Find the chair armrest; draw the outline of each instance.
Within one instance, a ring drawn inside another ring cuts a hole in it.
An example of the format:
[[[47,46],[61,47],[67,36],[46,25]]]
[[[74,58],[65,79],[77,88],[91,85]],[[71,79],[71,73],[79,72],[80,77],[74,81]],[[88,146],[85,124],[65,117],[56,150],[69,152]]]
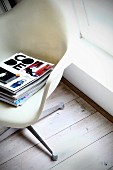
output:
[[[46,83],[42,99],[40,107],[40,111],[42,111],[44,106],[44,104],[46,100],[52,93],[55,89],[59,83],[62,77],[64,71],[66,67],[68,67],[72,62],[69,58],[68,53],[69,55],[68,51],[67,51],[61,60],[60,60],[51,73]]]

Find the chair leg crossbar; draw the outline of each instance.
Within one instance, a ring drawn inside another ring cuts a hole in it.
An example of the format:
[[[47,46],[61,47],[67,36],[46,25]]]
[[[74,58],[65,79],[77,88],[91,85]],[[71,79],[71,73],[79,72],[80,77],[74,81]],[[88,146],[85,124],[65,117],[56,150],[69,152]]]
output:
[[[60,103],[59,104],[48,109],[43,111],[39,118],[39,120],[40,120],[46,117],[55,112],[59,110],[63,110],[64,108],[64,103],[62,102]]]
[[[44,141],[33,128],[32,126],[28,126],[27,129],[40,141],[51,154],[51,158],[53,161],[57,161],[58,157],[58,155],[54,155],[53,152],[49,147]]]

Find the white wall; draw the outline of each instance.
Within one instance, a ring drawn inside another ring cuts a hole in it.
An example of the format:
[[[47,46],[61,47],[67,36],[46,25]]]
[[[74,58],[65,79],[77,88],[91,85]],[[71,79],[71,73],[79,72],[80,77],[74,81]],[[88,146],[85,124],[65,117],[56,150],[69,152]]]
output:
[[[64,73],[64,77],[93,100],[99,105],[112,115],[113,115],[113,109],[112,105],[113,97],[113,57],[104,51],[95,46],[84,39],[80,39],[79,36],[79,29],[76,14],[73,7],[73,3],[69,0],[66,1],[62,0],[61,7],[63,12],[66,17],[66,21],[68,29],[67,30],[68,34],[70,38],[68,40],[72,45],[72,51],[69,57],[71,57],[72,61],[73,64],[68,67],[65,71]]]
[[[110,54],[113,55],[113,49],[112,45],[113,41],[113,1],[111,0],[72,0],[76,11],[77,16],[80,29],[81,33],[83,37],[104,50]]]

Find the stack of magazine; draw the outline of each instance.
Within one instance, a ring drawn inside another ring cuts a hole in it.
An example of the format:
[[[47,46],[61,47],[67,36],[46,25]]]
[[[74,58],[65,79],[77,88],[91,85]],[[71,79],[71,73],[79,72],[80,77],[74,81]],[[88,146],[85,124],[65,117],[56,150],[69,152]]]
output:
[[[17,53],[12,56],[8,58],[8,59],[1,62],[0,63],[0,101],[2,101],[10,104],[16,106],[21,106],[25,101],[39,90],[44,86],[46,82],[48,77],[53,69],[53,64],[40,60],[38,60],[34,58],[29,56],[22,53]]]

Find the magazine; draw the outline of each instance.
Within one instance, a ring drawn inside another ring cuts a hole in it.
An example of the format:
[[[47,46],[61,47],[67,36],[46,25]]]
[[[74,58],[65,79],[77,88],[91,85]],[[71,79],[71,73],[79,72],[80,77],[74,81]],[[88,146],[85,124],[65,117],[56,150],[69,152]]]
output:
[[[30,97],[45,85],[46,82],[49,75],[53,69],[53,64],[40,60],[38,60],[34,58],[29,56],[22,53],[17,53],[5,60],[0,63],[0,100],[13,105],[15,106],[19,106],[21,105]]]
[[[53,66],[53,64],[45,62],[45,61],[38,60],[29,56],[26,55],[22,53],[16,53],[16,54],[12,56],[6,60],[1,62],[0,65],[0,87],[4,89],[13,94],[15,94],[23,88],[24,88],[34,82],[38,80],[43,76],[52,70]]]
[[[44,86],[47,80],[46,80],[42,82],[29,91],[28,91],[21,96],[17,99],[12,98],[11,96],[8,97],[7,95],[1,96],[0,94],[0,100],[15,106],[21,106],[23,104],[34,94]]]
[[[14,100],[18,99],[28,92],[30,93],[30,90],[34,89],[34,88],[42,83],[46,80],[47,80],[48,77],[50,73],[48,71],[48,74],[46,74],[38,80],[33,83],[32,83],[29,85],[23,88],[15,94],[13,94],[10,92],[2,88],[0,88],[0,97],[5,96],[8,98],[10,98]]]

